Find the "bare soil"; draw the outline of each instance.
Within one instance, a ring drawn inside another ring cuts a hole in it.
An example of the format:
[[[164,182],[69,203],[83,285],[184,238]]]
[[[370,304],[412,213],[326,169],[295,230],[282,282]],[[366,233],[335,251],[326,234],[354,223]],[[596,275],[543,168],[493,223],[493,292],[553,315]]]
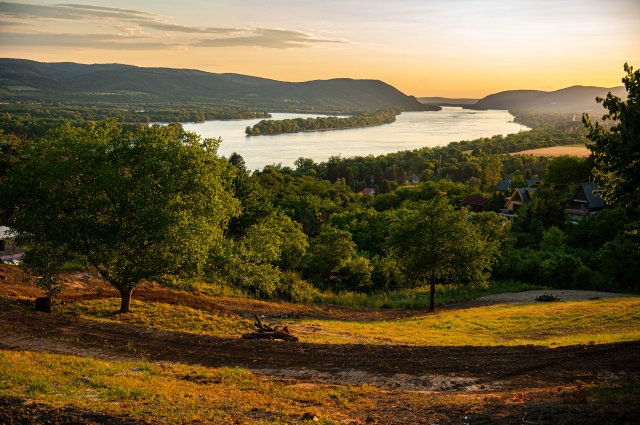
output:
[[[613,293],[597,291],[567,290],[532,290],[515,293],[507,293],[490,295],[479,298],[473,301],[482,304],[509,304],[530,303],[535,302],[538,297],[545,295],[550,295],[557,298],[560,301],[576,301],[602,299],[625,297],[625,294]]]

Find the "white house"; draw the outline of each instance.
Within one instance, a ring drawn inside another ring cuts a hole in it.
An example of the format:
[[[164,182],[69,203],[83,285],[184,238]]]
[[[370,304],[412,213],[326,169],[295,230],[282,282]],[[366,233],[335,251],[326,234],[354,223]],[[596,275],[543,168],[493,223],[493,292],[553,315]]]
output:
[[[10,228],[2,226],[0,226],[0,260],[5,260],[14,259],[12,257],[22,254],[22,250],[14,243],[14,237]]]

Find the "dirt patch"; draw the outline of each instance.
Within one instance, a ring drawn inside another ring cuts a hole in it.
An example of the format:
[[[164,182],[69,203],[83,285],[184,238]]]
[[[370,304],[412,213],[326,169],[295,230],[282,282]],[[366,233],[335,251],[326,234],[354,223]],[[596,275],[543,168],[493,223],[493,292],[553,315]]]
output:
[[[54,407],[40,403],[33,403],[21,398],[4,396],[0,395],[0,423],[8,425],[17,425],[46,424],[67,425],[86,424],[91,425],[95,424],[110,425],[131,425],[135,424],[152,423],[141,419],[129,418],[114,415],[102,414],[74,408],[67,407],[63,408]]]
[[[521,292],[497,294],[485,296],[472,301],[481,304],[496,304],[511,303],[515,304],[520,303],[531,303],[536,302],[535,298],[545,295],[551,295],[555,297],[560,301],[576,301],[615,298],[624,297],[629,295],[615,293],[592,291],[570,290],[533,290]]]
[[[360,385],[367,384],[382,388],[416,391],[472,391],[496,389],[499,385],[478,384],[478,379],[474,378],[434,374],[418,376],[405,373],[398,373],[388,376],[373,374],[362,370],[350,369],[338,371],[333,373],[304,368],[288,369],[251,369],[255,374],[276,377],[293,378],[313,382],[321,382],[344,385]]]

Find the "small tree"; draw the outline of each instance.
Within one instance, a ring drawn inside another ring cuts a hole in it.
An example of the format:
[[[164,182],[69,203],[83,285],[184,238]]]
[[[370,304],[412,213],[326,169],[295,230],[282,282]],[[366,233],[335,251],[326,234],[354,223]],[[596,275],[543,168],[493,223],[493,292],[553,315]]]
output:
[[[388,240],[391,255],[396,258],[406,275],[418,284],[428,283],[430,287],[430,300],[429,311],[435,311],[435,284],[442,283],[481,284],[486,282],[490,270],[492,249],[487,249],[487,243],[481,236],[479,230],[469,221],[466,210],[456,210],[446,200],[434,200],[418,203],[411,209],[405,211],[394,227]]]
[[[586,145],[591,151],[595,161],[595,166],[593,170],[595,180],[602,189],[602,197],[609,205],[640,206],[640,70],[635,71],[626,63],[624,69],[627,74],[622,80],[627,91],[627,100],[625,101],[609,93],[605,99],[597,98],[609,112],[601,118],[605,121],[612,121],[613,125],[609,127],[596,123],[592,123],[588,115],[584,114],[582,119],[587,131],[587,138],[592,142]]]
[[[121,313],[129,312],[132,291],[143,279],[164,282],[177,275],[191,277],[200,274],[211,251],[220,245],[228,219],[238,212],[238,203],[226,188],[231,166],[216,155],[219,140],[201,140],[196,134],[184,132],[180,126],[142,128],[126,134],[113,120],[84,128],[76,128],[65,125],[51,132],[25,153],[25,159],[15,167],[0,198],[0,205],[9,210],[9,225],[18,231],[19,241],[26,246],[37,248],[40,244],[63,249],[68,255],[81,256],[121,293]]]

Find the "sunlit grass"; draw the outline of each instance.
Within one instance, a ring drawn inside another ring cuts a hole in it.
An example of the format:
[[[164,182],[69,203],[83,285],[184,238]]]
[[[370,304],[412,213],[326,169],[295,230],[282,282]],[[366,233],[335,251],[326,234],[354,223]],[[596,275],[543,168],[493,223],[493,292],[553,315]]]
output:
[[[525,345],[558,346],[593,343],[597,344],[623,341],[640,340],[640,298],[617,298],[615,299],[521,305],[501,305],[442,311],[408,319],[380,322],[324,320],[303,320],[290,328],[300,334],[302,340],[307,342],[341,344],[359,343],[454,346],[469,345],[484,346],[507,345]]]
[[[617,298],[612,299],[569,302],[539,303],[524,305],[499,305],[440,311],[434,314],[426,314],[411,318],[385,321],[364,321],[313,319],[287,320],[290,329],[303,342],[337,344],[363,343],[370,344],[396,344],[450,346],[473,345],[479,346],[520,345],[560,346],[578,344],[597,344],[636,340],[640,340],[640,298]],[[64,312],[76,314],[89,319],[170,330],[229,337],[238,337],[252,328],[251,320],[223,317],[204,311],[166,304],[136,301],[132,304],[132,312],[124,315],[116,314],[118,303],[117,299],[87,301],[65,306]]]
[[[322,292],[316,296],[316,302],[320,303],[359,309],[423,309],[428,307],[430,299],[428,286],[423,288],[407,289],[391,291],[386,293],[375,293],[371,294],[351,292],[336,293]],[[538,286],[523,282],[506,280],[507,281],[492,281],[486,286],[452,285],[437,286],[435,301],[438,306],[450,303],[468,301],[485,295],[532,290],[547,289],[546,287]]]
[[[181,331],[204,334],[210,334],[218,336],[237,336],[248,331],[253,326],[251,321],[237,317],[224,317],[217,314],[180,305],[173,305],[162,303],[132,300],[130,313],[124,314],[118,314],[120,300],[115,298],[81,301],[65,305],[56,311],[68,314],[74,314],[84,318],[109,322],[114,322],[173,331]]]
[[[343,417],[350,403],[365,406],[369,404],[367,396],[373,389],[367,386],[300,385],[259,377],[243,368],[208,368],[170,363],[153,363],[134,361],[105,361],[74,356],[0,350],[0,394],[27,398],[55,406],[69,406],[98,412],[154,419],[163,423],[184,423],[194,421],[205,421],[209,423],[234,423],[241,418],[253,418],[252,423],[282,423],[299,422],[301,417],[312,405],[322,419]]]

